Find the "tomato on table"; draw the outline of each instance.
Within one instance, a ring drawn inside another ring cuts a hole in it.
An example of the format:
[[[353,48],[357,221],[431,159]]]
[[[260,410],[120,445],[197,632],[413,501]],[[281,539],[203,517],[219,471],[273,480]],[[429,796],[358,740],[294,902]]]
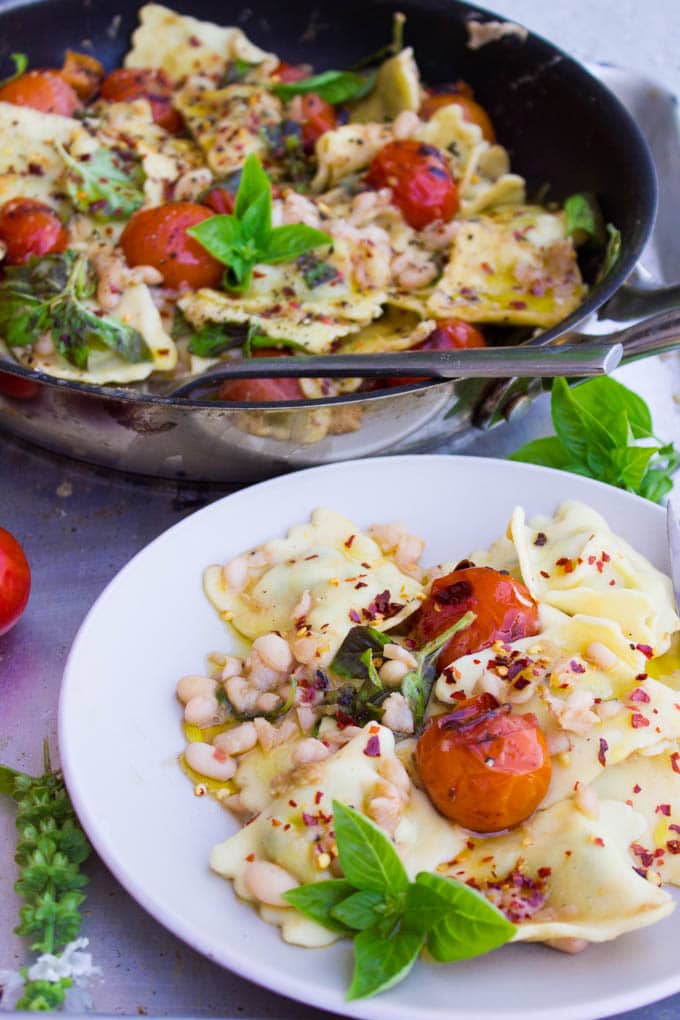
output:
[[[25,609],[29,597],[31,582],[30,568],[22,547],[10,532],[0,527],[0,635],[6,633],[17,621]]]
[[[102,81],[105,75],[105,71],[100,61],[89,55],[67,49],[60,75],[76,93],[80,99],[86,102],[92,100],[99,90]]]
[[[173,289],[215,287],[220,283],[225,267],[212,256],[193,238],[187,234],[187,229],[212,216],[213,211],[200,204],[188,202],[171,202],[157,207],[142,209],[135,212],[124,228],[119,241],[129,266],[150,265],[159,270],[166,286]]]
[[[486,342],[482,333],[474,326],[460,319],[450,318],[439,322],[434,330],[422,341],[409,349],[414,351],[425,350],[447,350],[477,348],[486,346]],[[428,380],[423,377],[406,377],[400,378],[394,377],[385,380],[383,384],[389,387],[393,387],[413,384]]]
[[[0,241],[5,247],[5,262],[9,265],[23,264],[30,258],[64,251],[68,245],[69,237],[68,232],[53,209],[45,203],[29,198],[17,197],[9,200],[0,206]]]
[[[439,148],[410,139],[392,141],[384,146],[371,161],[365,182],[376,189],[387,187],[392,188],[392,201],[401,211],[407,223],[415,229],[419,230],[438,220],[449,221],[459,209],[459,194],[445,155]]]
[[[500,704],[493,695],[485,693],[458,703],[453,712],[434,718],[420,736],[416,749],[416,764],[428,796],[440,812],[453,821],[476,832],[496,832],[518,825],[535,811],[546,795],[551,779],[551,760],[545,739],[535,716],[530,713],[520,714],[513,712],[510,705]]]
[[[295,378],[255,378],[229,380],[222,383],[218,391],[218,400],[248,403],[255,402],[289,402],[304,399],[304,394],[300,386],[299,380]],[[264,357],[277,357],[286,356],[289,352],[276,349],[261,348],[252,352],[253,358]]]
[[[525,586],[509,575],[489,567],[472,566],[456,570],[435,580],[432,584],[430,593],[417,612],[410,635],[418,648],[428,643],[451,627],[470,610],[477,616],[470,626],[453,635],[443,648],[438,658],[437,667],[440,672],[455,659],[491,646],[496,640],[511,642],[537,634],[540,628],[537,604]]]
[[[109,73],[101,85],[100,94],[101,98],[113,102],[131,102],[137,99],[147,99],[150,105],[154,122],[171,133],[179,133],[183,128],[183,120],[179,112],[172,107],[173,84],[171,80],[163,70],[151,68],[119,68]]]
[[[30,70],[16,78],[10,80],[0,86],[0,101],[31,108],[47,113],[70,117],[82,107],[77,94],[68,82],[55,70]]]
[[[461,110],[464,119],[468,122],[477,124],[480,128],[484,139],[493,144],[495,140],[495,131],[491,120],[487,112],[475,99],[471,88],[465,82],[460,82],[447,86],[443,86],[436,90],[428,90],[426,95],[421,104],[419,114],[422,119],[428,120],[443,107],[450,105],[457,105]]]

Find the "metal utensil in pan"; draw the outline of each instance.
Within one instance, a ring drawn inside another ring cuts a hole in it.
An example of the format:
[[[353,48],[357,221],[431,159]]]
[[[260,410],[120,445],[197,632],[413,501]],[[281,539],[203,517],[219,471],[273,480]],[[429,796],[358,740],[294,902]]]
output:
[[[63,382],[9,364],[1,366],[30,385],[25,400],[0,395],[0,426],[50,449],[120,469],[153,475],[233,482],[252,480],[291,468],[359,456],[422,448],[446,436],[460,445],[473,434],[473,418],[484,407],[492,382],[471,378],[295,403],[229,404]],[[407,14],[407,41],[415,50],[426,82],[437,83],[461,78],[470,82],[495,124],[500,142],[509,149],[514,168],[525,177],[529,196],[549,184],[548,199],[559,201],[577,190],[596,193],[606,218],[621,230],[623,243],[616,265],[603,281],[593,285],[585,303],[565,320],[541,335],[541,345],[558,342],[612,297],[634,268],[652,225],[657,187],[650,155],[634,122],[616,98],[578,63],[536,35],[510,36],[473,51],[468,48],[468,20],[496,20],[497,16],[451,0],[407,0],[398,6]],[[394,8],[382,0],[346,0],[342,5],[324,6],[322,19],[313,0],[256,0],[246,8],[228,0],[220,7],[220,22],[239,24],[259,44],[293,62],[312,62],[317,69],[346,66],[384,44]],[[59,64],[65,50],[86,37],[108,68],[120,63],[135,25],[139,0],[13,0],[0,8],[0,32],[14,50],[27,52],[34,67]],[[172,1],[177,8],[213,21],[215,7],[208,0]],[[516,397],[498,400],[489,421],[501,420]]]

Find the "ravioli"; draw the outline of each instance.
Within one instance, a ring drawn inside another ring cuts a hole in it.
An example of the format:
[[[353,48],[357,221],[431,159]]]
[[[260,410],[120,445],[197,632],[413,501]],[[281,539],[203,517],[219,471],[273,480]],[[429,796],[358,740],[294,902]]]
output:
[[[68,212],[69,204],[59,183],[63,170],[63,163],[54,143],[66,144],[75,132],[82,129],[79,121],[0,101],[0,204],[14,197],[27,197],[46,202],[62,214]]]
[[[355,623],[364,622],[381,629],[391,626],[413,609],[412,601],[421,589],[419,584],[399,570],[391,559],[383,555],[377,544],[349,520],[332,511],[320,509],[312,514],[311,523],[292,528],[286,538],[269,541],[250,554],[258,566],[251,569],[247,586],[241,593],[227,589],[221,566],[208,567],[204,576],[205,591],[213,606],[238,632],[251,639],[274,631],[293,635],[301,624],[294,612],[305,592],[310,594],[311,606],[304,614],[304,627],[318,638],[318,661],[321,665],[330,662],[349,628]]]
[[[263,73],[277,65],[279,59],[251,43],[240,28],[225,27],[178,13],[161,5],[151,3],[143,6],[139,11],[140,25],[132,35],[133,47],[124,60],[125,67],[160,68],[177,84],[191,75],[204,74],[216,79],[221,79],[230,61],[241,60],[247,63],[261,65]]]
[[[551,213],[537,206],[509,206],[460,222],[443,275],[428,303],[428,311],[435,317],[457,316],[471,322],[541,326],[546,329],[554,325],[579,306],[585,293],[571,239],[567,238],[563,213]]]
[[[418,112],[422,97],[419,71],[415,61],[412,48],[408,47],[384,62],[378,70],[374,87],[370,95],[354,104],[351,109],[351,122],[367,123],[394,120],[401,112],[408,111]]]

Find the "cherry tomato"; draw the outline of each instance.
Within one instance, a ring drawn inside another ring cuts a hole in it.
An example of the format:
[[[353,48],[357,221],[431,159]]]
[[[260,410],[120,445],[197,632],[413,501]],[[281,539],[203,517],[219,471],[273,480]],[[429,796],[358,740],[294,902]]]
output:
[[[216,214],[232,215],[234,211],[236,194],[223,187],[215,187],[210,190],[201,201]]]
[[[214,258],[194,239],[186,233],[188,228],[212,216],[212,211],[204,206],[188,202],[171,202],[157,207],[138,210],[133,215],[124,228],[119,241],[129,266],[150,265],[161,271],[165,286],[176,289],[186,287],[193,289],[218,286],[225,267]]]
[[[484,347],[486,342],[481,332],[470,324],[460,319],[453,318],[441,320],[431,334],[422,341],[414,346],[411,350],[447,350]],[[426,381],[423,377],[414,377],[398,378],[388,378],[383,385],[394,387]]]
[[[458,210],[459,204],[458,190],[449,168],[445,155],[435,147],[412,140],[398,140],[389,143],[378,152],[371,162],[366,180],[369,185],[375,188],[391,187],[392,191],[392,201],[401,211],[407,223],[415,229],[420,229],[437,220],[450,220]]]
[[[181,115],[172,106],[173,85],[167,74],[162,69],[142,68],[120,68],[111,72],[103,81],[100,92],[101,98],[114,102],[131,102],[137,99],[147,99],[150,104],[154,121],[170,133],[177,133],[183,129],[183,121]]]
[[[18,620],[25,608],[29,597],[31,578],[29,565],[21,546],[12,534],[0,527],[0,635],[6,633]]]
[[[0,86],[0,100],[18,105],[32,108],[44,112],[70,117],[82,106],[75,91],[56,70],[31,70],[11,80]]]
[[[15,399],[22,399],[29,400],[36,396],[39,391],[39,384],[29,379],[16,375],[4,372],[0,372],[0,393]]]
[[[67,49],[63,66],[60,72],[61,77],[65,80],[83,101],[88,101],[94,98],[98,91],[105,74],[102,64],[94,57]]]
[[[223,382],[218,392],[218,399],[226,401],[243,402],[288,402],[305,398],[297,378],[255,378],[253,379],[240,379]],[[274,357],[285,356],[287,352],[274,349],[259,349],[253,352],[253,357]]]
[[[453,104],[459,106],[466,121],[477,124],[481,129],[483,138],[491,143],[495,143],[495,132],[490,118],[486,111],[474,98],[474,94],[471,88],[467,83],[460,81],[449,85],[441,86],[435,90],[428,90],[420,106],[419,114],[422,119],[429,120],[440,108]]]
[[[433,581],[429,595],[419,609],[410,635],[418,648],[434,639],[471,610],[477,617],[470,626],[454,635],[441,651],[437,665],[440,671],[457,658],[491,646],[496,640],[510,642],[539,633],[538,606],[524,585],[510,576],[492,568],[472,566],[456,570]]]
[[[298,97],[300,102],[296,117],[302,125],[302,137],[304,148],[311,151],[319,137],[336,126],[337,118],[335,108],[316,93],[311,93]]]
[[[18,197],[5,202],[0,208],[0,239],[6,247],[5,262],[10,265],[18,265],[24,263],[31,257],[64,251],[68,244],[69,238],[68,232],[55,212],[48,205],[34,199]]]
[[[533,714],[514,714],[510,705],[501,705],[492,694],[485,693],[458,703],[454,712],[432,719],[419,739],[416,748],[416,762],[420,776],[430,799],[442,814],[461,825],[476,832],[496,832],[517,825],[533,813],[546,795],[551,777],[551,762],[545,739]]]
[[[311,73],[309,66],[299,65],[295,65],[285,62],[280,62],[274,70],[273,75],[280,83],[293,83],[309,77]]]

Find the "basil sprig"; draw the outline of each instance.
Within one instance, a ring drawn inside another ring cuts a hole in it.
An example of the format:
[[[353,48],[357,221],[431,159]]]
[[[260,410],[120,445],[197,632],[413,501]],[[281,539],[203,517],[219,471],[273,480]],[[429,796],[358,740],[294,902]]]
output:
[[[603,217],[599,205],[595,196],[589,193],[575,193],[567,198],[564,203],[564,209],[567,233],[572,237],[576,246],[591,241],[601,246],[604,245],[606,236]]]
[[[516,930],[514,925],[480,893],[466,885],[444,876],[421,871],[411,883],[393,844],[378,826],[364,816],[338,801],[333,801],[333,824],[339,861],[345,878],[305,884],[284,894],[284,898],[295,908],[318,923],[354,939],[354,972],[346,999],[351,1000],[370,996],[386,990],[405,978],[425,946],[437,962],[452,962],[471,958],[498,948],[512,938]]]
[[[139,158],[132,152],[101,147],[88,155],[75,160],[60,144],[55,142],[55,146],[67,167],[66,185],[69,196],[77,209],[100,221],[127,219],[143,204],[145,175]]]
[[[401,692],[410,708],[414,717],[415,729],[419,729],[422,724],[434,682],[437,676],[436,661],[440,652],[456,633],[470,626],[476,618],[476,613],[468,612],[449,628],[418,650],[413,652],[418,664],[416,668],[405,675],[401,684]]]
[[[211,254],[227,267],[224,278],[224,285],[231,290],[243,290],[248,287],[254,266],[259,263],[271,264],[290,261],[318,246],[332,244],[332,238],[323,232],[303,224],[295,224],[273,227],[271,219],[272,207],[271,184],[257,157],[251,153],[247,159],[242,172],[236,197],[233,215],[215,215],[186,230]]]
[[[91,264],[85,255],[69,250],[61,253],[30,260],[26,265],[6,267],[0,287],[0,332],[10,348],[32,345],[43,333],[50,332],[57,352],[79,369],[87,370],[90,348],[108,347],[128,361],[136,363],[151,360],[152,355],[141,334],[135,329],[115,319],[98,315],[82,303],[96,293],[96,279]]]
[[[8,76],[7,78],[0,80],[0,86],[3,86],[23,75],[27,70],[29,63],[27,55],[23,53],[13,53],[9,55],[14,65],[15,69],[14,73]]]
[[[671,442],[665,443],[654,435],[650,409],[641,397],[617,381],[604,377],[591,380],[571,389],[564,378],[556,378],[552,385],[551,413],[556,435],[535,440],[515,451],[509,459],[552,467],[599,480],[658,502],[673,488],[672,474],[680,465],[680,454]]]
[[[335,105],[363,98],[374,88],[376,74],[372,72],[364,75],[351,71],[328,70],[295,82],[270,84],[270,88],[280,99],[287,101],[299,95],[314,93],[330,104]]]

